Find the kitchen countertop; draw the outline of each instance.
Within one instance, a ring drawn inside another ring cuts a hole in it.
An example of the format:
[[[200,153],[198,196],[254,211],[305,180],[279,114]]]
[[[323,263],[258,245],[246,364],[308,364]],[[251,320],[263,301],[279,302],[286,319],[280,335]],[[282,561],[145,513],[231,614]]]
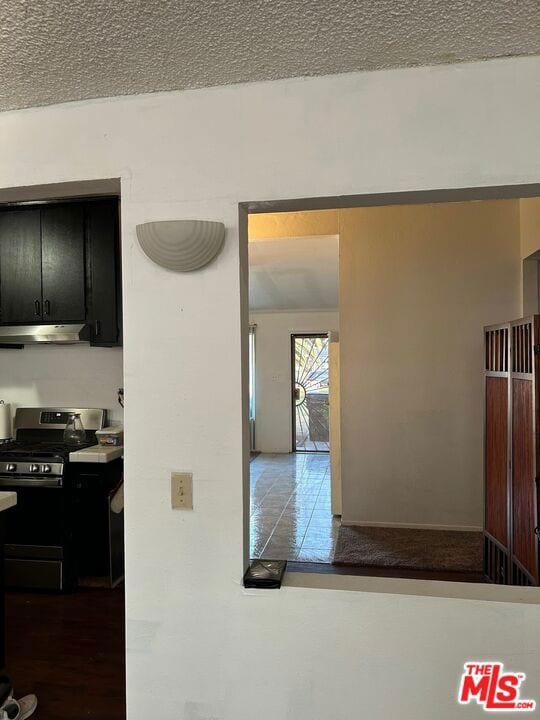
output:
[[[106,446],[97,445],[71,452],[69,456],[70,462],[99,463],[107,463],[123,456],[123,446]]]
[[[17,504],[17,493],[10,491],[0,491],[0,512],[9,509]]]

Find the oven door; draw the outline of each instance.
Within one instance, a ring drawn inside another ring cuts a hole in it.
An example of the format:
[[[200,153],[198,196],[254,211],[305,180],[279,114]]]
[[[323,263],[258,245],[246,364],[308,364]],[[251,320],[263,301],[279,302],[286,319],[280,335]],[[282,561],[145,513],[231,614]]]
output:
[[[63,486],[62,478],[58,477],[42,476],[0,476],[0,490],[4,491],[11,490],[16,490],[19,488],[59,488]]]
[[[71,514],[69,496],[63,485],[62,478],[55,477],[31,476],[4,477],[0,478],[0,489],[17,492],[17,504],[6,516],[5,547],[6,587],[61,590],[68,589],[71,584],[69,550],[72,539],[72,529],[69,520]]]

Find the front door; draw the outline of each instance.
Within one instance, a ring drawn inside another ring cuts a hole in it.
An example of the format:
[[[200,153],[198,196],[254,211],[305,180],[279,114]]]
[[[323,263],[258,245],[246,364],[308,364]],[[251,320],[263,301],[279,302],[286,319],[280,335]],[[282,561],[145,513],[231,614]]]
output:
[[[330,448],[329,441],[329,366],[328,361],[329,341],[327,333],[321,334],[293,334],[292,339],[292,394],[293,416],[293,451],[302,452],[328,452]]]

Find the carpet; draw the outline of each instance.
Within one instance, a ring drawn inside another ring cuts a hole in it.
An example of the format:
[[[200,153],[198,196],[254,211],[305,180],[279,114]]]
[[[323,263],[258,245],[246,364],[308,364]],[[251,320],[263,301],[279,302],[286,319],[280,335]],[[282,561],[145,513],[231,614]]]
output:
[[[439,571],[472,572],[482,572],[483,564],[483,541],[481,532],[434,530],[359,526],[357,527],[340,527],[333,561],[335,565]]]

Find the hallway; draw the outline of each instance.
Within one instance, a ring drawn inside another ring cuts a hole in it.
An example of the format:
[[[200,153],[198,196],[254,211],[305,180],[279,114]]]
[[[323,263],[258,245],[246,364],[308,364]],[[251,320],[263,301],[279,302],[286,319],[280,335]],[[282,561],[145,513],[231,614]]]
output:
[[[293,561],[331,563],[339,526],[339,519],[334,519],[331,512],[330,459],[327,453],[294,453],[290,454],[261,454],[251,461],[250,551],[252,559],[284,559]]]

